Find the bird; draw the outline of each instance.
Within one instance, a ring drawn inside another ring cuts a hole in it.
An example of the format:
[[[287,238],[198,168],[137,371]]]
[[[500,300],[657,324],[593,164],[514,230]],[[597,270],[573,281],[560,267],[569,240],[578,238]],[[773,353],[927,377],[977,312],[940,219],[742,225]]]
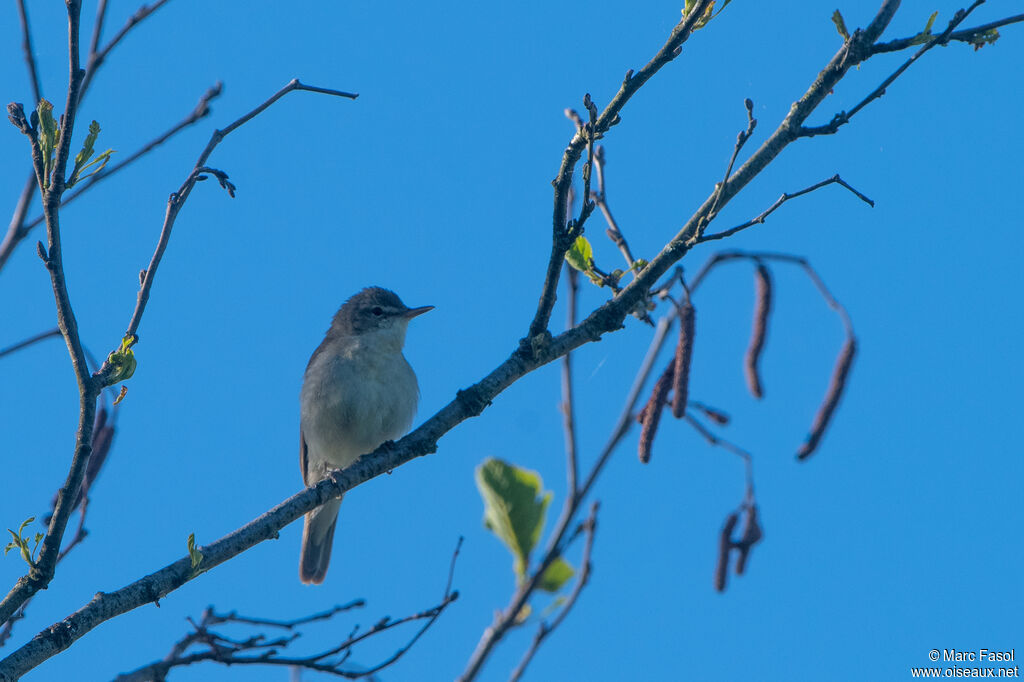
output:
[[[339,307],[323,340],[312,354],[305,371],[300,394],[300,465],[304,484],[309,487],[326,478],[331,470],[348,467],[361,455],[371,452],[385,442],[397,439],[408,431],[416,412],[419,396],[417,377],[402,352],[408,324],[412,318],[432,310],[433,306],[407,307],[393,291],[375,286],[362,289]],[[307,584],[321,584],[326,576],[341,499],[340,495],[306,514],[299,563],[300,580]]]

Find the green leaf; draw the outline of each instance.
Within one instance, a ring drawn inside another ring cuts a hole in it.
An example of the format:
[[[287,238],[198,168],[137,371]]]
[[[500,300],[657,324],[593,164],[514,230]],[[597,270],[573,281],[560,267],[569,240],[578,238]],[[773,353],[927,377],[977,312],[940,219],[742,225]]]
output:
[[[837,8],[831,17],[833,22],[835,25],[838,32],[845,41],[849,41],[850,36],[844,20],[839,10]]]
[[[43,188],[47,187],[49,183],[49,176],[52,168],[58,135],[57,124],[53,116],[53,105],[45,99],[41,99],[37,105],[37,112],[39,123],[37,134],[37,139],[43,159]]]
[[[924,34],[931,34],[931,29],[938,14],[938,11],[934,11],[930,16],[923,31]]]
[[[110,368],[107,380],[107,385],[112,385],[130,378],[133,374],[136,368],[137,364],[134,354],[131,348],[134,344],[136,340],[134,336],[124,336],[118,349],[110,353],[105,362]]]
[[[992,28],[976,35],[970,40],[970,44],[974,47],[975,51],[982,48],[987,44],[994,44],[1000,36],[998,29]]]
[[[100,127],[96,121],[91,121],[88,134],[81,150],[76,156],[74,170],[71,177],[74,178],[83,166],[87,163],[94,153],[94,145],[100,131]]]
[[[520,581],[525,577],[531,552],[539,540],[544,523],[547,507],[552,497],[551,492],[542,492],[542,482],[540,476],[535,472],[519,468],[496,458],[489,458],[476,468],[476,483],[484,502],[484,525],[496,535],[508,547],[514,558],[514,569]]]
[[[35,553],[39,546],[40,541],[44,537],[44,533],[36,533],[34,537],[34,545],[30,549],[28,540],[22,536],[26,527],[35,520],[34,516],[26,519],[19,527],[18,532],[8,528],[13,540],[7,544],[4,549],[5,557],[9,551],[13,549],[18,549],[24,561],[28,564],[30,568],[35,566]]]
[[[582,272],[587,273],[592,269],[593,255],[592,247],[587,239],[581,235],[575,241],[569,250],[565,253],[565,258],[571,267]]]
[[[557,592],[575,575],[575,571],[571,565],[560,556],[551,563],[545,571],[538,586],[542,590],[551,593]]]
[[[632,269],[636,270],[638,272],[644,268],[648,265],[648,261],[641,258],[634,261],[632,265]]]
[[[191,567],[193,574],[195,574],[203,559],[203,555],[201,551],[199,551],[196,545],[194,533],[190,533],[187,540],[187,545],[188,551],[191,561]]]

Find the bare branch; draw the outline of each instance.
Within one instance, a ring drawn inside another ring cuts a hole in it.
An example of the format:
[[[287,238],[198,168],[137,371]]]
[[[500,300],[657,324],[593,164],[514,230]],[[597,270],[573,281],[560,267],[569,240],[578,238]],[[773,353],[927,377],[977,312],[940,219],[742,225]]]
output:
[[[148,301],[157,270],[167,246],[173,226],[178,214],[202,172],[221,173],[207,167],[206,162],[219,143],[229,134],[265,110],[282,97],[291,92],[300,90],[355,99],[358,95],[341,91],[305,85],[297,79],[293,79],[280,90],[258,106],[232,123],[222,130],[215,130],[191,172],[178,190],[169,196],[164,221],[156,249],[144,274],[134,311],[125,336],[135,337]],[[224,184],[226,173],[217,178]]]
[[[766,210],[751,220],[719,233],[701,236],[696,243],[701,243],[721,239],[731,236],[756,224],[763,224],[767,217],[787,201],[804,195],[831,184],[838,184],[847,189],[864,202],[874,208],[874,201],[854,188],[843,180],[837,173],[830,178],[820,182],[794,193],[784,193]]]
[[[552,248],[537,311],[529,329],[528,338],[532,339],[546,331],[555,299],[555,292],[564,255],[577,234],[565,224],[565,205],[575,166],[587,144],[588,135],[582,128],[577,131],[564,152],[559,171],[554,181],[553,231]],[[593,132],[593,139],[598,139],[620,120],[619,114],[625,105],[646,82],[665,65],[679,55],[679,49],[688,38],[709,4],[710,0],[697,0],[693,8],[674,28],[665,44],[639,72],[628,71],[618,92],[596,119]]]
[[[604,216],[608,225],[605,233],[617,247],[626,261],[627,268],[632,269],[636,261],[624,237],[612,215],[607,202],[607,192],[606,187],[604,146],[598,146],[594,158],[595,170],[597,174],[598,186],[597,192],[593,193],[593,199]]]
[[[25,0],[17,0],[17,4],[23,39],[22,45],[25,59],[28,69],[33,92],[34,103],[38,103],[42,98],[39,76],[37,70],[37,65],[33,49],[31,32],[26,8],[25,4]]]
[[[53,329],[40,333],[0,350],[0,357],[10,354],[44,340],[61,335],[61,331],[58,327]]]
[[[338,614],[365,606],[365,601],[360,599],[317,613],[291,620],[264,619],[240,616],[235,612],[219,614],[208,608],[198,624],[189,619],[195,630],[174,644],[169,654],[163,659],[118,676],[115,682],[147,682],[151,680],[163,680],[171,669],[208,661],[229,665],[266,665],[285,666],[322,672],[349,679],[371,678],[378,672],[399,660],[436,621],[449,605],[458,599],[458,592],[452,590],[455,566],[463,541],[461,536],[451,557],[444,593],[440,602],[430,609],[395,620],[385,616],[362,634],[358,634],[359,626],[342,642],[324,651],[305,657],[283,657],[279,651],[288,647],[300,634],[294,630],[300,626],[331,619]],[[354,646],[370,638],[408,623],[422,620],[427,622],[396,653],[371,668],[353,670],[344,668]],[[271,639],[260,633],[243,639],[230,638],[209,629],[221,624],[236,624],[271,627],[294,632],[290,637]],[[189,654],[188,650],[195,644],[204,644],[208,649]]]
[[[586,540],[583,552],[581,570],[573,590],[570,594],[554,619],[549,623],[545,621],[540,623],[531,645],[522,658],[510,677],[510,682],[516,682],[521,679],[527,667],[543,642],[552,632],[558,628],[572,609],[589,580],[592,567],[591,560],[593,545],[597,523],[596,517],[599,506],[598,501],[591,504],[590,515],[582,525],[586,535]]]
[[[1000,27],[1017,23],[1024,22],[1024,14],[1016,15],[970,28],[952,32],[947,37],[947,41],[958,41],[976,45],[978,40],[982,35]],[[920,44],[920,35],[906,38],[898,39],[883,43],[876,43],[872,48],[873,54],[878,54],[902,50]]]
[[[156,148],[181,131],[206,117],[212,111],[209,104],[222,93],[222,84],[218,82],[204,93],[194,109],[183,119],[162,134],[147,143],[141,148],[117,163],[109,166],[92,175],[73,190],[62,200],[61,207],[66,206],[98,183],[109,178],[130,165]],[[24,228],[26,232],[41,222],[44,218],[40,216],[26,224]]]
[[[801,127],[798,134],[799,137],[810,137],[821,134],[834,134],[840,127],[844,125],[857,113],[873,101],[884,95],[887,87],[891,84],[918,59],[931,49],[937,45],[943,45],[947,43],[955,27],[959,25],[965,18],[986,0],[976,0],[967,10],[958,10],[944,31],[927,42],[874,90],[848,112],[844,111],[837,113],[829,123],[823,126]],[[868,57],[875,53],[873,45],[868,52]]]
[[[575,404],[572,371],[572,353],[566,353],[562,359],[562,370],[561,374],[563,425],[565,436],[565,443],[567,466],[567,482],[568,496],[575,496],[577,492],[578,465],[577,460],[577,443],[575,423]],[[567,275],[566,280],[567,292],[567,329],[572,329],[576,324],[578,284],[578,273],[566,263]]]
[[[106,10],[106,1],[102,0],[97,11],[97,21],[94,31],[86,66],[86,73],[81,87],[80,98],[87,92],[94,76],[111,52],[132,29],[167,3],[170,0],[158,0],[150,5],[143,5],[130,17],[126,23],[110,41],[100,49],[97,50]]]

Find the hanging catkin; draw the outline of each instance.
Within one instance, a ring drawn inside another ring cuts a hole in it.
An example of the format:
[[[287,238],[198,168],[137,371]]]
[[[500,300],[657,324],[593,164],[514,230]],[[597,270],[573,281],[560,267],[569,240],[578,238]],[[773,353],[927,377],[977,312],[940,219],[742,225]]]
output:
[[[672,412],[674,417],[680,418],[685,415],[688,397],[688,386],[695,331],[695,310],[688,299],[680,308],[679,316],[680,320],[680,333],[674,363],[673,392]]]
[[[797,457],[802,460],[808,458],[815,450],[828,425],[843,392],[856,351],[856,340],[851,334],[847,339],[836,362],[828,390],[822,403],[819,408],[807,438],[798,451]]]
[[[763,263],[758,263],[755,273],[755,305],[751,337],[745,358],[745,371],[747,383],[751,394],[756,398],[760,399],[763,395],[763,388],[759,371],[759,359],[765,343],[769,316],[772,303],[772,282],[769,270]]]

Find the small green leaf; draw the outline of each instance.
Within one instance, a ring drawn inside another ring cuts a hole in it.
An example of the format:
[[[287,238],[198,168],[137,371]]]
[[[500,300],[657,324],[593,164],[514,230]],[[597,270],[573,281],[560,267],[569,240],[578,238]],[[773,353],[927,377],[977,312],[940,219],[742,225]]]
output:
[[[635,259],[631,268],[638,272],[644,268],[648,265],[648,261],[644,259]]]
[[[110,368],[107,381],[107,385],[112,385],[130,378],[133,374],[136,368],[137,364],[134,354],[131,348],[135,343],[136,340],[134,336],[125,336],[122,340],[119,348],[109,354],[105,362]]]
[[[1000,36],[998,29],[992,28],[976,35],[970,40],[970,44],[973,46],[975,51],[982,48],[987,44],[994,44]]]
[[[36,533],[34,537],[34,543],[32,547],[29,546],[29,541],[22,536],[26,527],[35,520],[35,517],[29,517],[20,525],[18,531],[8,530],[12,537],[12,541],[5,546],[4,551],[5,557],[11,549],[18,549],[24,561],[28,564],[30,568],[35,566],[35,554],[38,549],[40,541],[46,536],[42,533]]]
[[[849,41],[850,36],[844,20],[839,10],[837,8],[831,17],[833,22],[835,25],[838,32],[845,41]]]
[[[196,546],[194,533],[190,533],[187,540],[187,545],[188,551],[191,561],[191,565],[192,573],[195,574],[203,559],[203,554]]]
[[[557,592],[575,575],[575,571],[571,565],[561,557],[557,557],[548,567],[545,571],[538,586],[542,590],[551,593]]]
[[[934,11],[930,16],[927,22],[923,32],[925,34],[930,34],[932,26],[933,26],[934,22],[938,15],[938,11]]]
[[[565,258],[571,267],[582,272],[587,273],[592,269],[593,255],[592,247],[587,239],[581,235],[575,241],[571,247],[566,253]]]
[[[45,99],[41,99],[37,105],[37,112],[39,123],[37,134],[37,140],[43,159],[43,186],[44,190],[49,184],[49,176],[53,164],[58,135],[57,124],[53,116],[53,105]]]
[[[551,492],[542,492],[542,482],[540,476],[535,472],[519,468],[496,458],[489,458],[476,468],[476,483],[484,502],[484,525],[496,535],[508,547],[514,558],[514,568],[519,581],[525,577],[531,552],[539,540],[544,523],[547,507],[552,497]]]

